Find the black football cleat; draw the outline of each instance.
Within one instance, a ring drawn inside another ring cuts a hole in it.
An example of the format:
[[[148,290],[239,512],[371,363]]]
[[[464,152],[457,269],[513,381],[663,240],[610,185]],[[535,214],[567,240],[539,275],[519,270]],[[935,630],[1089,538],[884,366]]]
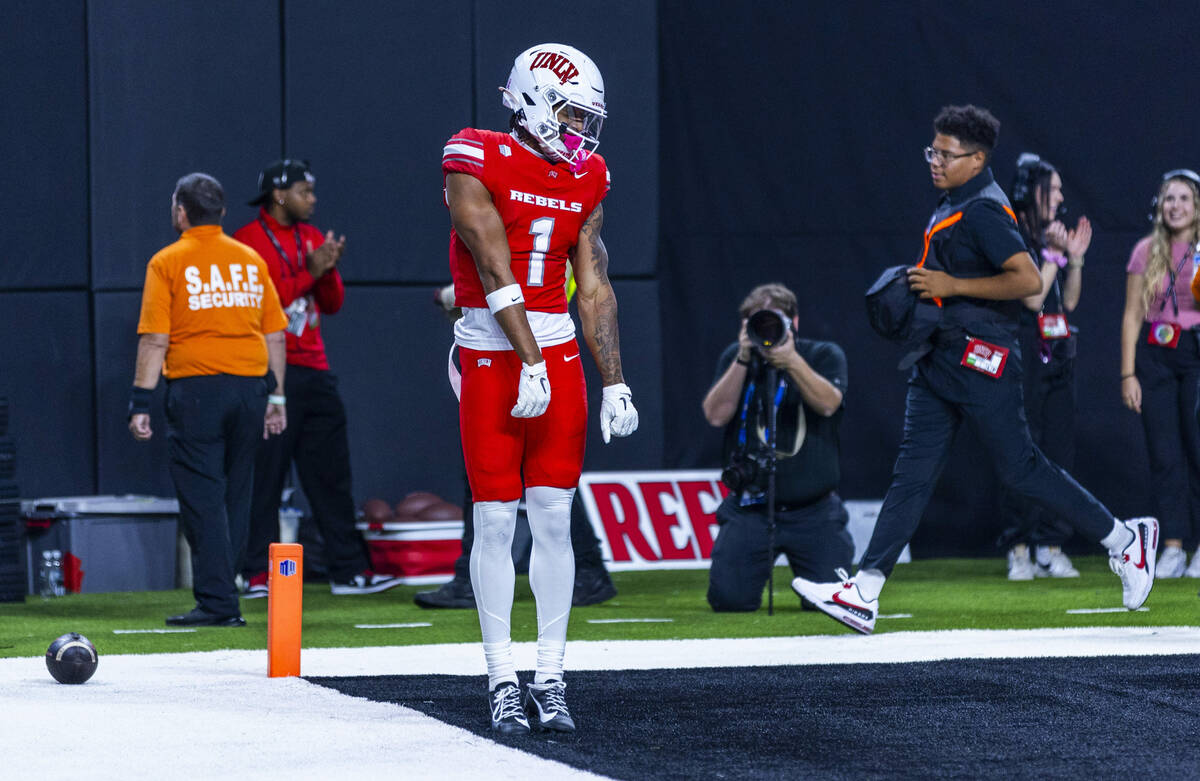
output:
[[[497,688],[489,693],[489,703],[491,711],[491,726],[492,730],[504,735],[525,735],[530,733],[530,726],[522,709],[520,692],[516,684],[509,682],[502,682]]]
[[[197,627],[205,626],[220,627],[243,627],[247,624],[240,615],[224,616],[214,614],[204,611],[199,608],[195,608],[188,613],[166,617],[165,623],[170,626]]]
[[[557,679],[544,684],[528,683],[525,699],[525,709],[532,727],[541,730],[561,732],[574,732],[576,727],[565,702],[565,682]]]
[[[467,579],[454,578],[435,590],[419,592],[412,599],[417,606],[427,609],[476,609],[476,603],[471,582]]]
[[[572,601],[572,605],[576,607],[595,605],[611,599],[617,595],[617,590],[611,580],[607,571],[601,566],[594,567],[577,568],[574,580]]]

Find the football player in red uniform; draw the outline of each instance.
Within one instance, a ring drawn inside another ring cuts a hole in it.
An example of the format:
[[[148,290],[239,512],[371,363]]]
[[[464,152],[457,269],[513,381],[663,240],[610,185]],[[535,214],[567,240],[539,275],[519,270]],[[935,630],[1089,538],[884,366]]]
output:
[[[442,165],[452,226],[449,253],[457,303],[464,309],[454,331],[462,369],[460,429],[474,505],[475,542],[470,565],[488,670],[493,729],[508,734],[528,732],[530,727],[573,732],[575,725],[564,700],[563,659],[575,572],[569,533],[571,503],[582,468],[586,431],[587,397],[574,325],[567,312],[566,263],[572,262],[582,330],[603,381],[600,422],[603,441],[633,433],[639,420],[621,370],[616,299],[607,275],[608,256],[600,234],[609,179],[606,163],[595,151],[606,112],[603,80],[593,61],[573,47],[550,43],[531,47],[517,57],[503,92],[503,103],[513,111],[509,134],[466,128],[446,141]],[[529,579],[536,600],[539,629],[535,678],[522,699],[511,650],[510,618],[515,577],[510,551],[518,504],[524,490],[533,542]]]

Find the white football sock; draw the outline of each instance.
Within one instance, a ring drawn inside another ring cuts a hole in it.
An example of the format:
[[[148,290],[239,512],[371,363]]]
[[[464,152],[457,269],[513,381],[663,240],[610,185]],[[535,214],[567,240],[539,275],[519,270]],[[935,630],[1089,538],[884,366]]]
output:
[[[567,628],[573,593],[575,563],[570,537],[570,515],[574,489],[534,486],[526,489],[527,511],[532,540],[529,570],[530,585],[535,597],[539,630],[535,683],[543,683],[553,679],[562,679]]]
[[[519,500],[474,502],[474,538],[470,560],[470,574],[476,600],[489,679],[489,689],[493,689],[502,681],[518,682],[511,647],[510,619],[514,596],[515,576],[511,550]]]
[[[854,580],[862,597],[868,601],[873,601],[877,600],[884,584],[886,578],[879,570],[873,569],[861,570],[855,575]]]
[[[1114,524],[1113,528],[1108,535],[1099,542],[1109,551],[1110,555],[1119,555],[1132,541],[1135,536],[1132,531],[1119,520],[1114,518]]]

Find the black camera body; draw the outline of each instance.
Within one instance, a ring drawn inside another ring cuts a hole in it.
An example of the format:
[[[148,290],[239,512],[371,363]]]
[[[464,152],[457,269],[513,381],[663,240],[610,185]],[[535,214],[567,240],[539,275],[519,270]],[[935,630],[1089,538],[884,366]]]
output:
[[[760,446],[756,437],[752,442],[732,453],[729,464],[721,473],[721,480],[735,495],[748,491],[753,494],[765,493],[768,486],[768,477],[775,465],[773,454],[764,446]]]

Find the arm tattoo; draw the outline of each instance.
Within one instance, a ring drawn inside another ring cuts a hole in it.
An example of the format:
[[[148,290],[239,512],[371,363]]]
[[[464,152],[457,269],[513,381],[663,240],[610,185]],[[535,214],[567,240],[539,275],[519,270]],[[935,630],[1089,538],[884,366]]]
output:
[[[617,315],[617,303],[607,275],[608,265],[608,255],[600,234],[603,218],[602,206],[598,205],[581,230],[581,242],[586,242],[590,256],[591,270],[599,284],[597,294],[593,299],[593,320],[591,330],[587,337],[604,385],[610,385],[623,382],[619,345],[619,337]]]

